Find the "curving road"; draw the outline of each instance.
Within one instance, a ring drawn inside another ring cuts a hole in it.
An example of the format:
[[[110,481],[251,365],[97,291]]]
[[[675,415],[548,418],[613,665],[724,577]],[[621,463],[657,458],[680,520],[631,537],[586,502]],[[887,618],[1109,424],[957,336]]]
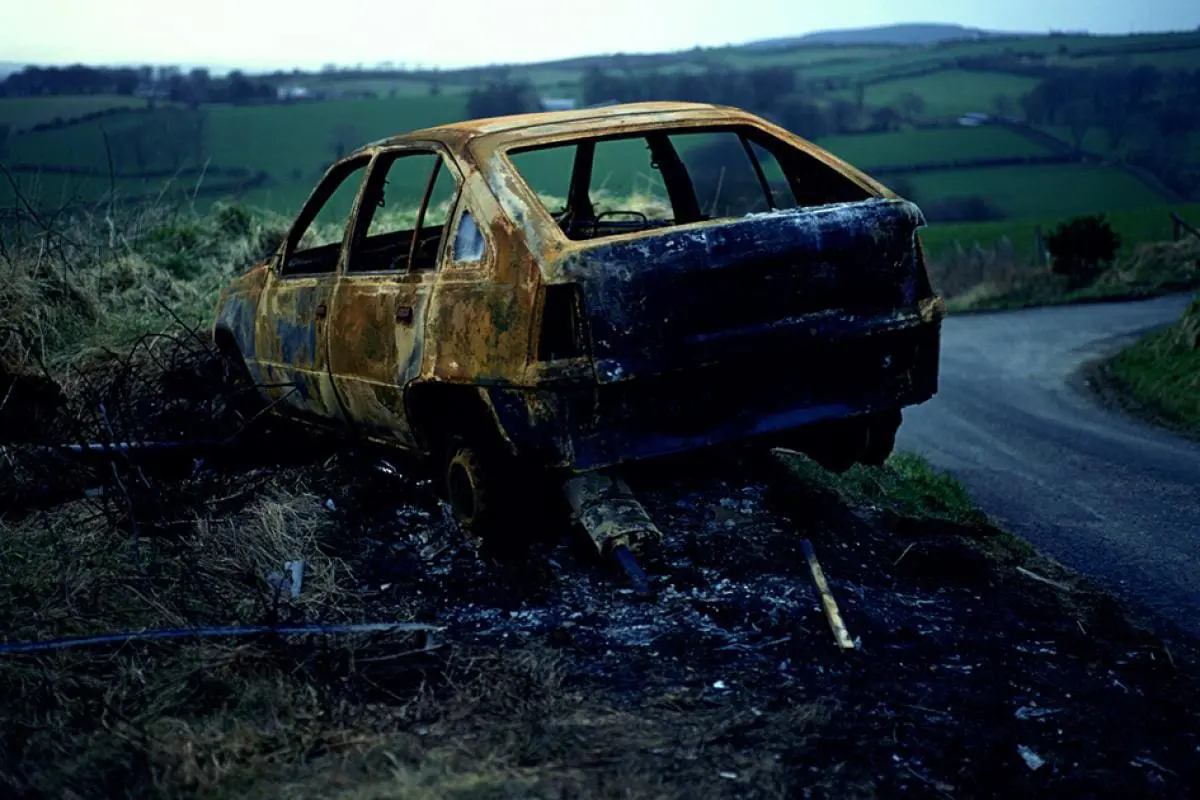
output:
[[[1200,635],[1200,445],[1102,407],[1073,380],[1084,363],[1120,349],[1146,331],[1178,319],[1191,298],[1179,295],[1142,302],[1078,306],[950,317],[944,323],[939,395],[926,404],[906,410],[897,447],[924,454],[934,466],[950,471],[964,483],[981,507],[1005,526],[1070,567],[1092,575],[1165,625]]]

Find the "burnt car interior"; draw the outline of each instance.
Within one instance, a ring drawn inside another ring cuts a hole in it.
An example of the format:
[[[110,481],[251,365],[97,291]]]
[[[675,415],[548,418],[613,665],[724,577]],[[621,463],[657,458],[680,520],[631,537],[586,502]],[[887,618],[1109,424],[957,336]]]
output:
[[[585,137],[508,151],[510,161],[569,239],[584,240],[751,214],[868,199],[869,193],[833,168],[771,136],[747,125],[709,128],[663,129],[606,137]],[[562,207],[550,208],[548,201],[561,195],[563,173],[570,173]],[[613,201],[624,197],[632,207],[615,207]]]
[[[417,151],[382,156],[369,177],[353,233],[347,272],[426,272],[436,269],[441,241],[447,224],[448,211],[457,195],[457,183],[438,153]],[[404,202],[412,196],[411,187],[422,186],[421,201],[410,228]],[[402,208],[389,215],[389,193],[396,198],[393,202]]]
[[[363,175],[370,161],[367,155],[338,164],[318,186],[298,217],[290,233],[284,249],[286,257],[280,268],[281,276],[316,275],[335,272],[340,253],[346,224]]]
[[[442,237],[458,191],[457,182],[440,155],[431,151],[405,151],[381,156],[367,177],[359,213],[355,220],[346,272],[373,273],[381,272],[418,273],[436,269]],[[361,179],[369,160],[366,156],[336,168],[319,187],[297,221],[288,242],[287,257],[280,271],[285,276],[331,273],[336,269],[345,229]],[[410,199],[415,195],[421,198],[414,220]],[[315,229],[313,222],[323,223]]]

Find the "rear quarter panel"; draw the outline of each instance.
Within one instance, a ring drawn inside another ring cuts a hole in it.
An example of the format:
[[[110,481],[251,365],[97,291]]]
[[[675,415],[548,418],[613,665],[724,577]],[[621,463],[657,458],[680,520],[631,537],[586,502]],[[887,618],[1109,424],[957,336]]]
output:
[[[538,277],[531,255],[522,233],[502,212],[499,203],[478,171],[471,171],[464,182],[464,201],[475,215],[488,243],[488,254],[481,269],[456,269],[449,261],[442,269],[426,324],[424,374],[427,379],[452,383],[505,384],[520,381],[528,361]],[[453,250],[453,231],[446,252]]]

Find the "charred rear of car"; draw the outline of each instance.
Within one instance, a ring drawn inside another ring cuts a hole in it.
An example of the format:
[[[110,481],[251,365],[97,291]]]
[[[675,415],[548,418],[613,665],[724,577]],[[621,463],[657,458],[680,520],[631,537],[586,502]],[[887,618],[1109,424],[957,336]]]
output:
[[[936,390],[938,315],[916,234],[925,221],[917,207],[901,199],[882,197],[826,164],[746,126],[660,130],[564,140],[511,152],[509,157],[538,203],[569,245],[544,271],[560,282],[546,285],[539,359],[580,356],[585,342],[593,370],[586,414],[579,399],[570,404],[578,413],[554,415],[557,429],[547,438],[544,422],[502,417],[520,439],[560,441],[558,460],[580,471],[750,438],[774,436],[809,452],[830,468],[843,469],[859,461],[880,462],[891,450],[901,407],[927,399]],[[659,176],[640,197],[620,199],[639,208],[614,209],[604,187],[617,163]],[[570,163],[570,180],[561,208],[549,205],[560,198],[538,188],[557,153],[560,172]],[[606,146],[613,157],[603,176],[597,173]],[[562,393],[577,399],[578,387]]]

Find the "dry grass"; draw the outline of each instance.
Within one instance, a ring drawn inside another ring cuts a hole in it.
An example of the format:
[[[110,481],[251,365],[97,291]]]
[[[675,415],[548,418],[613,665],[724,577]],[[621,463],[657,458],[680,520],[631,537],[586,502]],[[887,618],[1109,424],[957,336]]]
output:
[[[347,564],[325,553],[335,534],[329,513],[315,496],[281,478],[264,485],[246,487],[256,495],[243,509],[225,516],[198,506],[178,509],[179,519],[138,520],[142,537],[132,535],[127,517],[113,517],[123,506],[123,497],[75,501],[10,522],[0,521],[0,559],[5,602],[0,607],[0,621],[9,639],[48,638],[97,634],[118,630],[220,624],[256,624],[272,619],[309,621],[341,619],[353,612],[356,587]],[[306,562],[301,595],[296,600],[272,586],[267,577],[293,559]]]
[[[274,248],[286,224],[283,220],[235,207],[219,207],[206,217],[164,206],[47,219],[37,216],[5,224],[0,261],[0,301],[7,313],[0,340],[0,359],[14,365],[36,358],[58,367],[74,362],[88,349],[120,345],[139,334],[169,326],[174,312],[196,326],[207,322],[220,288],[239,271]]]

